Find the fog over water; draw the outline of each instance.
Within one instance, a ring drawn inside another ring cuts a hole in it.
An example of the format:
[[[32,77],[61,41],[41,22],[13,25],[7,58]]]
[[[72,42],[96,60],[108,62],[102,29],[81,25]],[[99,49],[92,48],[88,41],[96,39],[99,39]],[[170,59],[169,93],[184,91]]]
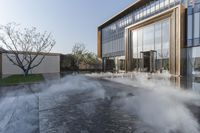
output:
[[[39,111],[48,110],[55,108],[60,104],[68,100],[71,95],[76,95],[87,92],[90,92],[88,98],[90,100],[100,99],[104,99],[104,95],[105,91],[102,87],[100,83],[90,80],[84,76],[67,76],[59,80],[51,81],[39,85],[27,86],[21,86],[11,91],[6,91],[7,87],[3,92],[0,98],[0,133],[13,133],[17,132],[22,133],[34,132],[38,132],[38,121]],[[88,108],[84,112],[87,113],[93,112],[95,109],[90,106],[92,110]],[[89,104],[84,104],[87,106]],[[7,88],[10,89],[12,88]]]
[[[199,133],[200,131],[199,122],[198,124],[197,120],[189,109],[187,105],[200,106],[200,96],[198,93],[187,90],[182,90],[174,86],[169,80],[170,75],[167,74],[163,75],[158,75],[151,79],[149,75],[145,74],[138,73],[134,75],[133,79],[129,78],[112,78],[108,80],[117,82],[128,85],[133,86],[133,88],[139,88],[134,90],[135,95],[132,97],[126,97],[118,100],[114,104],[119,104],[123,109],[132,114],[136,114],[139,118],[141,120],[148,126],[152,127],[156,133],[173,133],[177,132],[184,133]]]
[[[106,73],[104,74],[91,74],[71,76],[67,76],[59,80],[52,81],[38,85],[32,86],[28,88],[21,89],[19,93],[17,90],[3,94],[0,100],[0,132],[10,133],[14,131],[23,133],[32,131],[32,132],[36,131],[35,123],[39,120],[37,120],[38,115],[37,110],[42,111],[57,107],[60,104],[68,101],[71,95],[78,96],[83,93],[87,94],[87,101],[112,99],[111,96],[106,93],[107,88],[102,85],[100,81],[102,79],[109,80],[111,85],[116,82],[124,85],[124,92],[119,92],[115,95],[119,98],[112,101],[112,105],[119,107],[119,109],[124,111],[128,114],[135,115],[142,123],[135,125],[145,129],[142,133],[145,131],[149,133],[199,133],[200,131],[199,123],[188,107],[190,105],[200,107],[200,96],[198,93],[188,90],[183,90],[174,86],[169,80],[170,75],[157,75],[152,78],[147,74],[135,73],[128,76],[121,74],[114,75],[110,73]],[[88,116],[96,111],[95,105],[86,103],[80,106]],[[131,94],[129,96],[130,90],[127,94],[126,89],[127,85],[132,87]]]

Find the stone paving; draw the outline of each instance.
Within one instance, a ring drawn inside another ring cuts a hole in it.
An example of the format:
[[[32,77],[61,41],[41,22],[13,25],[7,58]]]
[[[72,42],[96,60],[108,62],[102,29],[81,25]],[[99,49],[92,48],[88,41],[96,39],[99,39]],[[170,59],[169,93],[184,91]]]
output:
[[[122,109],[119,105],[114,103],[119,99],[125,97],[134,97],[137,93],[138,88],[134,88],[135,91],[133,91],[133,87],[118,83],[105,80],[100,80],[89,78],[84,77],[79,79],[72,79],[72,81],[67,80],[62,82],[67,82],[64,88],[60,88],[59,86],[53,86],[52,88],[44,90],[44,88],[48,88],[52,85],[47,86],[41,85],[9,87],[0,88],[0,133],[72,133],[156,133],[157,131],[141,122],[134,113],[131,114]],[[196,116],[199,117],[198,113],[199,108],[195,108]],[[74,85],[71,86],[67,83],[71,83]],[[59,85],[64,83],[60,83],[56,83]]]
[[[109,96],[114,97],[116,92],[122,91],[119,85],[115,84],[115,87],[109,88],[113,90],[108,90],[105,92],[107,97],[103,98],[93,97],[94,90],[87,90],[83,92],[72,92],[65,94],[61,93],[57,94],[52,97],[42,97],[40,100],[40,109],[39,113],[40,125],[40,132],[45,133],[53,132],[68,133],[101,133],[105,132],[112,133],[120,132],[123,133],[125,132],[130,133],[135,131],[134,126],[133,128],[134,122],[134,116],[128,115],[118,108],[112,104],[113,98],[111,100]],[[100,81],[107,88],[105,85],[108,81]],[[60,100],[51,100],[57,98],[60,97]],[[54,102],[49,104],[48,105],[49,100]],[[42,103],[46,103],[46,105]]]

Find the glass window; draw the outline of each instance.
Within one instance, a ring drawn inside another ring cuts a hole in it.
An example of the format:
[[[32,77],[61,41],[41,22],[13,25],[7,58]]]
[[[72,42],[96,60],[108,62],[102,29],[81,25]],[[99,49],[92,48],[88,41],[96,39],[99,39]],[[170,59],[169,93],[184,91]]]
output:
[[[200,25],[199,27],[200,23],[199,25],[200,21],[200,16],[199,18],[200,12],[198,12],[194,14],[194,45],[197,46],[195,45],[200,45],[200,37],[199,33],[200,35],[200,29],[199,31]]]
[[[140,20],[143,16],[143,12],[144,11],[140,10]]]
[[[138,55],[140,55],[140,52],[144,51],[143,50],[143,31],[144,30],[140,29],[138,31]]]
[[[192,46],[192,41],[193,37],[192,32],[193,34],[192,29],[193,31],[193,26],[192,15],[189,15],[188,18],[188,27],[187,25],[188,31],[188,37],[187,35],[188,39],[188,44],[186,45],[191,46]]]
[[[194,8],[194,12],[200,12],[200,4],[195,4]]]
[[[163,58],[168,58],[169,56],[169,21],[164,21],[162,24],[162,43],[163,47],[162,45],[163,49]]]
[[[154,13],[155,11],[155,5],[154,1],[151,5],[151,13]]]
[[[170,4],[173,4],[175,1],[176,0],[170,0]]]
[[[193,73],[199,72],[198,73],[200,72],[200,47],[196,47],[192,49],[193,53],[192,51],[192,61],[191,62],[194,67],[193,68]]]
[[[143,8],[143,12],[144,18],[147,14],[146,13],[146,8],[147,7]]]
[[[155,26],[155,50],[157,54],[156,67],[156,68],[158,71],[161,70],[162,66],[162,61],[161,48],[162,50],[161,43],[161,38],[162,40],[161,35],[162,35],[161,32],[161,23],[159,22],[160,23],[156,23]]]
[[[146,51],[154,50],[154,25],[149,25],[151,26],[144,27],[143,32],[143,42],[144,40],[143,46],[143,50]]]
[[[136,10],[135,15],[135,20],[138,20],[138,12]]]
[[[129,23],[130,25],[133,21],[132,15],[130,15],[129,18]]]
[[[188,12],[188,15],[191,15],[193,12],[193,8],[194,7],[190,6],[188,8],[187,14]]]
[[[135,31],[132,31],[132,41],[133,55],[133,65],[132,63],[133,70],[137,70],[138,66],[138,43],[137,38],[138,40],[137,34],[137,30],[133,30]]]
[[[165,0],[165,7],[169,5],[169,0]]]
[[[135,31],[132,31],[132,42],[133,54],[133,58],[137,58],[138,57],[137,53],[138,55],[137,50],[137,46],[138,48],[137,41],[138,43],[137,38],[137,30],[133,30]]]
[[[159,1],[157,1],[156,4],[156,11],[160,10],[159,9]]]
[[[165,21],[162,23],[162,49],[163,49],[162,53],[162,57],[163,61],[162,59],[163,66],[162,66],[164,70],[169,70],[169,53],[170,55],[169,51],[170,52],[169,50],[170,46],[169,48],[170,41],[169,34],[170,36],[169,29],[169,20]]]
[[[194,16],[194,45],[199,45],[199,39],[200,35],[199,37],[200,29],[199,31],[200,27],[200,23],[199,25],[200,21],[199,22],[200,18],[199,15],[200,17],[200,13],[198,12],[199,13],[195,13]]]
[[[151,11],[150,6],[151,5],[147,6],[147,15],[150,15]]]
[[[161,34],[162,36],[161,31],[161,23],[159,22],[160,23],[156,23],[155,26],[155,49],[157,52],[157,58],[160,59],[161,59],[162,55],[161,57]]]
[[[160,0],[160,9],[164,8],[164,0]]]
[[[138,54],[137,66],[138,70],[139,68],[143,68],[142,67],[141,61],[142,63],[141,57],[142,59],[140,52],[144,51],[143,50],[143,29],[139,29],[138,32],[138,52],[137,56]]]

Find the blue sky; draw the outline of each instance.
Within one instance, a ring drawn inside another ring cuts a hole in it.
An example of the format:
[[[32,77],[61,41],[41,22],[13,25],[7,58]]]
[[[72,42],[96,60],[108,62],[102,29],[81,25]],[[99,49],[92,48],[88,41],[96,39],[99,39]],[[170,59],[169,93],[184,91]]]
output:
[[[42,31],[46,30],[53,33],[55,39],[57,43],[52,52],[66,53],[70,53],[73,46],[76,42],[80,42],[85,44],[88,50],[96,53],[97,49],[97,26],[104,22],[106,20],[114,15],[134,2],[134,0],[1,0],[0,9],[0,24],[6,24],[10,22],[15,22],[21,24],[22,26],[29,27],[33,26],[38,28],[38,30]]]

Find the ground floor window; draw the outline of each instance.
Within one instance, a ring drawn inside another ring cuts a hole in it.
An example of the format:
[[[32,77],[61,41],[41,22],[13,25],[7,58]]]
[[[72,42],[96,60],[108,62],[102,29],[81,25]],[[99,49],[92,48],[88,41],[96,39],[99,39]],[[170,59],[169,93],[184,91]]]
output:
[[[104,63],[104,67],[103,65],[104,68],[104,71],[117,72],[125,71],[125,56],[115,56],[117,57],[113,57],[103,58]]]
[[[192,73],[199,76],[200,78],[200,47],[192,47],[194,48],[190,48],[190,52],[188,49],[188,65],[191,65],[192,71]]]
[[[132,66],[133,70],[140,71],[150,72],[161,71],[159,72],[165,71],[169,71],[169,67],[170,41],[170,19],[166,19],[161,21],[136,29],[131,32],[131,40],[133,51],[132,49],[133,57]]]

